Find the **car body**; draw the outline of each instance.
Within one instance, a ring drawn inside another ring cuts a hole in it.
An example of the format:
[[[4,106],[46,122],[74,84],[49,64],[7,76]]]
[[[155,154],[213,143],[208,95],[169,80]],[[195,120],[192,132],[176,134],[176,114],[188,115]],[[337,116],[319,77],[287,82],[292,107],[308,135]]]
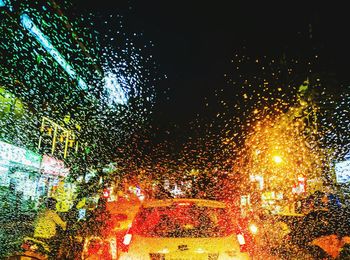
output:
[[[218,201],[199,199],[184,199],[151,200],[144,202],[134,220],[130,229],[124,237],[119,259],[145,259],[158,260],[179,259],[183,260],[190,259],[251,259],[245,247],[245,241],[244,234],[233,224],[226,208],[226,204]]]
[[[118,259],[118,245],[122,243],[125,234],[128,230],[141,204],[140,200],[120,198],[116,201],[106,203],[106,209],[110,217],[105,222],[104,228],[100,236],[90,236],[85,239],[83,249],[82,258],[87,260],[100,259],[108,260],[109,259]]]

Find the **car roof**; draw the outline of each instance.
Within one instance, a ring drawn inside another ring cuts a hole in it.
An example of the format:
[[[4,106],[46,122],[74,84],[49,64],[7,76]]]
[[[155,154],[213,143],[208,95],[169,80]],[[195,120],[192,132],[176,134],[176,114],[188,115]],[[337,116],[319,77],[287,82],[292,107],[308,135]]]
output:
[[[172,204],[185,203],[196,204],[196,205],[204,207],[221,208],[226,208],[226,204],[222,202],[213,200],[199,199],[193,199],[179,198],[175,198],[173,199],[153,200],[144,201],[142,206],[145,208],[156,207],[164,207],[174,205]]]

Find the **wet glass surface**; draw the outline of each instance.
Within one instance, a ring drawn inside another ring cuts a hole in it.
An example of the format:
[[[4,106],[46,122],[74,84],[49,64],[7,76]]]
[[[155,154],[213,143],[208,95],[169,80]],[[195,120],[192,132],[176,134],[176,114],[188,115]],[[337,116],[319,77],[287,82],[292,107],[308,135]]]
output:
[[[338,4],[295,5],[281,8],[272,4],[235,3],[231,1],[210,4],[193,2],[160,3],[139,1],[0,0],[0,197],[0,258],[14,259],[21,256],[38,259],[350,259],[350,224],[349,220],[350,170],[349,119],[350,90],[347,9]]]

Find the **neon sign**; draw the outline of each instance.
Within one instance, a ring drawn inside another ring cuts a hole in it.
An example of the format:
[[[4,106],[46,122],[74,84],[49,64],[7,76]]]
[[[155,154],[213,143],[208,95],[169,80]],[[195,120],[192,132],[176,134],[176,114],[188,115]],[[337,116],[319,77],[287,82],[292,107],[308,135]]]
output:
[[[88,90],[88,86],[68,63],[52,44],[49,40],[40,30],[34,23],[28,15],[24,13],[20,16],[20,20],[23,27],[29,31],[35,38],[44,48],[56,61],[68,74],[72,79],[76,80],[80,88],[85,91]]]
[[[55,158],[44,155],[42,160],[41,167],[41,172],[45,174],[53,175],[57,176],[66,177],[69,173],[70,168],[65,168],[64,162]]]

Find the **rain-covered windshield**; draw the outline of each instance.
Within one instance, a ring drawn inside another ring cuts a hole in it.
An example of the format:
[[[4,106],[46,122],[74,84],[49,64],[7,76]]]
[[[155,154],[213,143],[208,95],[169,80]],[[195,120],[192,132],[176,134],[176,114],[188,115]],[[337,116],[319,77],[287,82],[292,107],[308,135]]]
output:
[[[237,252],[212,252],[220,259],[236,258],[273,259],[350,259],[350,75],[349,8],[337,2],[302,4],[270,4],[266,1],[189,1],[83,0],[0,0],[0,259],[38,253],[37,259],[141,259],[132,254],[149,255],[135,237],[149,241],[161,240],[166,242],[201,241],[238,241]],[[180,246],[179,255],[171,258],[183,259],[180,253],[203,253],[204,247],[193,249]],[[191,201],[190,205],[168,205],[169,201]],[[160,248],[153,254],[166,254],[166,248]],[[196,254],[187,258],[198,259]],[[139,208],[141,212],[135,221]]]

